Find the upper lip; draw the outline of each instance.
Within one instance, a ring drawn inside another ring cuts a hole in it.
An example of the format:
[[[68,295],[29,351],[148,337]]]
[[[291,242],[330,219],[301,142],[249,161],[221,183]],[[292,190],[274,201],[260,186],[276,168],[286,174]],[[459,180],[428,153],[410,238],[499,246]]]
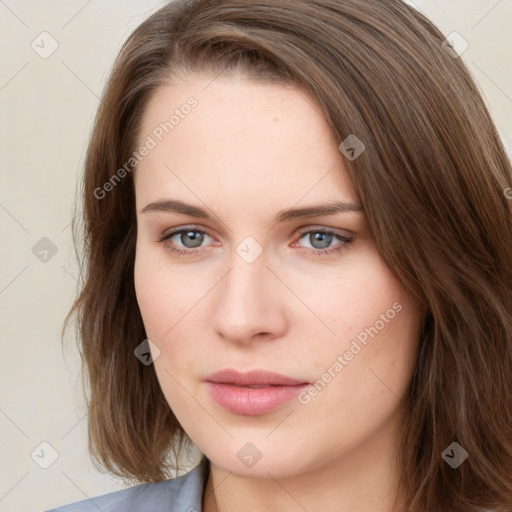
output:
[[[230,384],[238,386],[265,385],[293,385],[306,384],[306,381],[296,379],[280,374],[273,372],[258,369],[245,372],[240,372],[233,369],[224,369],[210,375],[204,379],[207,381],[219,383]]]

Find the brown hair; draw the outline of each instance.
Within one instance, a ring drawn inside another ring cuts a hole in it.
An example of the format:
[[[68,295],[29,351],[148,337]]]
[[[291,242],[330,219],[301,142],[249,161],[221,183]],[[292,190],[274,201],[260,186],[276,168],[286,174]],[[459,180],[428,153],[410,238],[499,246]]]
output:
[[[140,120],[156,88],[167,85],[179,72],[204,71],[216,74],[238,70],[256,79],[299,85],[317,98],[338,141],[354,133],[367,147],[361,157],[345,161],[383,259],[426,312],[417,365],[408,396],[408,414],[401,441],[402,486],[406,493],[408,510],[420,512],[495,510],[499,512],[512,510],[512,211],[503,191],[512,185],[512,169],[492,120],[464,63],[442,47],[444,36],[421,14],[399,0],[178,0],[166,5],[141,24],[124,44],[104,92],[87,153],[83,186],[84,234],[82,290],[67,317],[63,330],[74,313],[77,317],[78,335],[89,386],[89,447],[96,463],[116,474],[142,481],[157,481],[167,478],[168,460],[178,463],[181,449],[190,441],[163,397],[153,366],[142,365],[132,352],[146,337],[134,290],[136,220],[133,175],[129,173],[99,200],[97,192],[132,155],[141,137]],[[458,469],[452,469],[440,455],[453,442],[459,443],[470,455]]]

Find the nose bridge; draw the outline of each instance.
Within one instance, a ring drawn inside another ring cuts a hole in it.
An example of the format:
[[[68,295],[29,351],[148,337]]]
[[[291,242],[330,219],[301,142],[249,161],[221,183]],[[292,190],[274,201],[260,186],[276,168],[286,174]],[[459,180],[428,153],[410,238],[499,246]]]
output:
[[[250,263],[238,254],[234,253],[230,263],[231,269],[220,284],[216,300],[213,325],[216,331],[224,337],[240,341],[249,340],[257,333],[277,334],[284,326],[284,319],[275,291],[275,287],[271,280],[276,278],[267,267],[267,259],[263,253]]]

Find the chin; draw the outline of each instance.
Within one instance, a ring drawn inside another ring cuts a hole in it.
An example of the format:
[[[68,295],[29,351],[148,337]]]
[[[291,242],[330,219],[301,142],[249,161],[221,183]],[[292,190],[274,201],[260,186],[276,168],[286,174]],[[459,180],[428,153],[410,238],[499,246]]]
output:
[[[279,449],[269,443],[252,443],[248,441],[243,443],[233,442],[229,448],[222,447],[218,450],[210,450],[203,452],[214,465],[226,471],[241,477],[262,479],[275,478],[280,479],[295,476],[301,473],[309,471],[314,468],[309,466],[308,462],[305,458],[303,449],[299,447],[296,451]]]

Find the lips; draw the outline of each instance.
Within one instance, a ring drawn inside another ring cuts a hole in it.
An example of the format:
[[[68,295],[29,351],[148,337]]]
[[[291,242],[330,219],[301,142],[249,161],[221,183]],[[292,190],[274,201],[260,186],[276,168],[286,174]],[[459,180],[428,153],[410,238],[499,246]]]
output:
[[[273,411],[288,402],[309,385],[309,383],[279,374],[261,370],[255,370],[244,373],[231,369],[225,369],[211,375],[205,379],[207,387],[212,398],[227,411],[236,414],[250,416],[261,415]]]
[[[276,373],[262,370],[254,370],[242,373],[232,369],[225,369],[208,376],[205,381],[233,385],[243,387],[260,388],[274,386],[291,386],[309,383],[303,380],[299,380]]]

